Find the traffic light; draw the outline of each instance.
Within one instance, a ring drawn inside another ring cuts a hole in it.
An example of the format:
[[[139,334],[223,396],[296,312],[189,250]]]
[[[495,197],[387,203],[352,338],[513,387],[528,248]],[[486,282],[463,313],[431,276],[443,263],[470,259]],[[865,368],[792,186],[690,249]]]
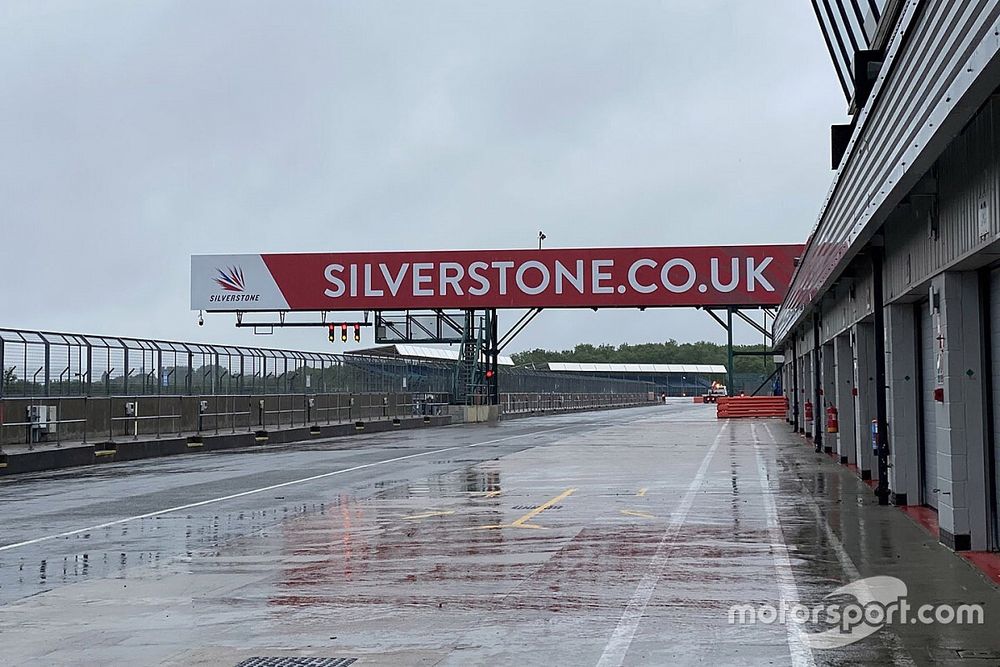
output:
[[[348,340],[348,325],[345,323],[341,325],[341,340],[346,343]]]
[[[485,378],[488,380],[492,379],[494,376],[494,372],[492,369],[488,369],[485,374]]]
[[[354,338],[355,342],[361,342],[361,328],[360,324],[354,324]]]
[[[328,341],[332,343],[335,342],[335,329],[334,325],[329,325],[328,330]]]

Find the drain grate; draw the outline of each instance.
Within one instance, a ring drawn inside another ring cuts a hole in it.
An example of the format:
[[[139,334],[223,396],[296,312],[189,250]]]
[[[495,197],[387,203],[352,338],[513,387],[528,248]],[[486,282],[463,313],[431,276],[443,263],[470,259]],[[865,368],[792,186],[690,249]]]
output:
[[[516,505],[511,508],[513,510],[533,510],[538,509],[539,505]],[[558,510],[563,508],[563,505],[552,505],[544,509],[547,510]]]
[[[346,667],[356,662],[357,658],[306,657],[286,657],[250,657],[239,663],[235,667]]]
[[[961,649],[957,651],[959,658],[963,659],[984,660],[1000,660],[1000,651],[990,650]]]

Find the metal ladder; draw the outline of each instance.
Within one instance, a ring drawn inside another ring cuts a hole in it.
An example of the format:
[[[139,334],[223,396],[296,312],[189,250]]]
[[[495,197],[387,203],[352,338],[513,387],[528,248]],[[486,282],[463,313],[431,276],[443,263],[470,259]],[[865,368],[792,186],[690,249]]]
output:
[[[469,404],[480,394],[483,386],[480,373],[482,340],[482,331],[476,319],[475,311],[469,309],[465,314],[465,323],[457,371],[456,386],[456,402]]]

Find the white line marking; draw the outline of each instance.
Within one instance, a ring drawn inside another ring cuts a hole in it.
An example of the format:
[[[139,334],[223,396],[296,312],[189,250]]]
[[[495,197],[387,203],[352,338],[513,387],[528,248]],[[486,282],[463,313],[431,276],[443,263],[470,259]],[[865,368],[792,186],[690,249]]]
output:
[[[838,560],[844,573],[850,581],[860,581],[863,577],[841,541],[835,533],[809,490],[800,476],[793,472],[793,476],[797,479],[802,490],[803,498],[814,516],[817,523],[822,529]],[[889,648],[893,655],[895,665],[915,665],[913,659],[903,647],[897,635],[887,627],[885,637]],[[768,425],[764,423],[764,427],[773,444],[777,444],[777,440]],[[875,598],[871,594],[869,589],[869,598]]]
[[[728,424],[728,419],[723,425],[703,460],[696,474],[676,510],[672,513],[670,522],[645,573],[635,591],[610,638],[598,662],[598,667],[619,667],[623,662],[650,599],[673,551],[677,547],[673,542],[687,517]]]
[[[772,557],[777,577],[779,592],[783,608],[790,608],[799,604],[799,595],[775,502],[775,494],[770,481],[767,466],[761,451],[762,447],[757,434],[756,424],[751,423],[751,429],[762,494],[769,540],[773,548]],[[785,623],[792,664],[796,666],[813,666],[815,662],[811,649],[806,642],[804,626],[792,616]]]
[[[90,532],[134,521],[177,512],[213,504],[331,477],[337,475],[410,459],[438,454],[454,450],[498,443],[504,441],[540,435],[578,426],[574,424],[541,431],[537,431],[466,445],[460,445],[419,453],[401,456],[324,473],[228,495],[123,518],[83,528],[0,546],[0,552],[11,550],[44,542]]]

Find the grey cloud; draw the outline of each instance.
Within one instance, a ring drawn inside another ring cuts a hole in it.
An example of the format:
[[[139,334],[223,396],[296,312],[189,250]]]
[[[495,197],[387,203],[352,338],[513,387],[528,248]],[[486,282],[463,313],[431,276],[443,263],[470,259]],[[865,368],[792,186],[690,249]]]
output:
[[[196,252],[510,247],[531,245],[539,228],[554,246],[697,244],[803,241],[829,184],[827,126],[841,119],[844,105],[807,2],[788,1],[532,2],[31,2],[8,3],[0,14],[0,213],[3,217],[4,325],[237,342],[260,342],[219,316],[199,330],[187,308],[187,257]],[[712,337],[722,333],[704,314],[684,311],[601,313],[547,312],[514,347]],[[326,341],[319,332],[294,332],[265,340],[270,344],[323,349]]]

